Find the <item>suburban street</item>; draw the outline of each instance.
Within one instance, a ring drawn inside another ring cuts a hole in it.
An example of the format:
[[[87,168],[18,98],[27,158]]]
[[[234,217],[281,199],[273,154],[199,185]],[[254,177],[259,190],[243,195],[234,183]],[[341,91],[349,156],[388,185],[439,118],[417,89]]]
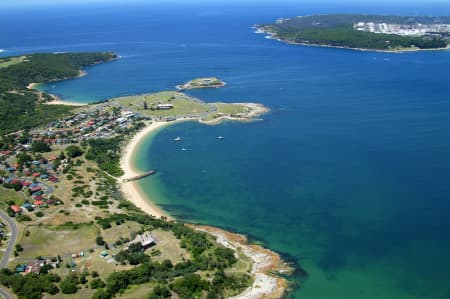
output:
[[[0,289],[0,296],[5,299],[12,299],[15,297],[13,297],[5,290],[1,288]]]
[[[3,256],[0,262],[0,269],[2,269],[6,267],[10,256],[14,249],[14,247],[16,243],[18,235],[18,230],[16,222],[4,212],[5,211],[0,210],[0,216],[9,226],[11,231],[11,235],[9,241],[8,239],[8,244]],[[13,299],[13,297],[4,289],[0,288],[0,296],[1,296],[6,299]]]

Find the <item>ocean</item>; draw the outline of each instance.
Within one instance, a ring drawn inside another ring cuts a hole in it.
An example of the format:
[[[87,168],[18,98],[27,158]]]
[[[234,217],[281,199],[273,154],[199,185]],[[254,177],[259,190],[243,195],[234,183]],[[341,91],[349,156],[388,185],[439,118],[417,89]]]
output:
[[[280,17],[336,12],[418,15],[450,15],[450,3],[343,3],[323,2],[307,3],[285,2],[239,3],[187,2],[96,4],[0,8],[0,56],[15,55],[32,52],[113,50],[122,56],[120,60],[89,68],[85,77],[46,85],[44,89],[67,100],[87,103],[125,95],[173,89],[175,85],[200,76],[216,76],[227,82],[226,88],[189,91],[190,95],[209,101],[262,103],[272,110],[259,121],[248,123],[227,122],[215,127],[189,122],[172,125],[148,138],[139,148],[135,160],[140,170],[157,169],[159,174],[140,181],[141,188],[166,211],[180,219],[192,222],[213,225],[249,235],[250,239],[279,252],[299,269],[290,279],[296,286],[287,297],[307,299],[355,298],[410,299],[446,299],[450,298],[450,120],[449,71],[450,51],[429,51],[409,53],[382,53],[287,45],[254,33],[253,24],[271,22]],[[177,135],[183,139],[178,143],[172,141]]]

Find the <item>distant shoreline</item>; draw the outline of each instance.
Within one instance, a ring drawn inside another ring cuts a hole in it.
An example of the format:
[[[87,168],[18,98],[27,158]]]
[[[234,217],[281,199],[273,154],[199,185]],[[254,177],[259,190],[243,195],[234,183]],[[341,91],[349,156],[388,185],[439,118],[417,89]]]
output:
[[[69,101],[64,100],[59,97],[56,95],[49,93],[46,94],[50,95],[53,99],[53,100],[49,102],[45,102],[45,104],[50,105],[58,105],[77,106],[84,106],[88,104]],[[38,91],[37,86],[45,83],[30,83],[27,85],[27,89],[32,90],[36,90],[41,93],[43,92],[39,90]],[[87,72],[83,70],[80,70],[78,75],[74,77],[70,78],[65,78],[57,81],[67,80],[70,79],[74,79],[86,76]],[[47,82],[47,83],[54,82],[56,81],[49,81],[51,82]]]
[[[365,52],[369,52],[392,53],[406,53],[410,52],[431,51],[441,51],[450,50],[450,44],[445,47],[439,48],[431,48],[427,49],[415,48],[403,48],[390,50],[386,50],[365,48],[358,48],[343,46],[338,46],[323,44],[313,43],[299,42],[295,42],[283,39],[275,35],[275,33],[267,31],[255,25],[256,26],[251,27],[257,31],[253,32],[256,34],[266,34],[265,38],[278,41],[290,45],[294,45],[312,47],[332,48],[349,50]]]

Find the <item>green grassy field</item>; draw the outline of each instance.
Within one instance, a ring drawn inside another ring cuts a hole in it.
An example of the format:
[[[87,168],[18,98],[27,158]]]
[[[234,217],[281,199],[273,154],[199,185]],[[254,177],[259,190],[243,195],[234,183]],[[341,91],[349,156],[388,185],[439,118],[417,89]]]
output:
[[[182,116],[191,115],[193,116],[205,114],[210,112],[214,109],[211,105],[189,97],[182,93],[167,91],[168,92],[163,92],[118,98],[111,100],[125,107],[127,107],[146,116],[155,117]],[[169,110],[156,110],[158,104],[173,104],[174,108]],[[144,109],[144,103],[147,103],[147,110]]]
[[[5,211],[8,206],[10,206],[6,203],[9,201],[14,201],[16,205],[21,205],[25,202],[26,198],[24,193],[20,191],[16,191],[13,189],[9,189],[2,187],[0,187],[0,207],[4,209]]]
[[[112,101],[148,117],[156,118],[163,117],[183,117],[188,116],[195,117],[199,117],[204,120],[213,120],[216,118],[223,116],[229,116],[235,114],[245,114],[249,112],[249,108],[242,104],[216,103],[206,103],[179,92],[166,91],[156,93],[125,97],[113,99]],[[158,104],[172,104],[174,109],[166,110],[157,110],[156,108]],[[148,109],[144,109],[145,102]]]
[[[56,229],[52,227],[36,226],[31,226],[26,229],[30,232],[30,236],[23,236],[19,243],[23,246],[24,250],[20,255],[25,257],[48,256],[54,256],[58,254],[62,255],[66,255],[83,251],[96,247],[95,240],[97,233],[97,228],[92,225],[80,225],[78,229]]]
[[[152,235],[157,239],[157,244],[154,246],[146,250],[146,253],[151,256],[153,252],[158,251],[162,252],[160,254],[152,257],[153,260],[158,261],[170,260],[174,264],[181,262],[183,258],[188,260],[190,257],[189,253],[185,249],[180,247],[180,241],[174,236],[172,232],[160,230],[159,229],[152,231]]]
[[[217,109],[215,112],[211,113],[206,116],[202,118],[202,120],[209,121],[224,116],[229,116],[241,114],[246,114],[248,113],[250,109],[244,105],[240,104],[217,103],[216,103],[213,103],[214,107],[215,105]]]
[[[28,57],[26,56],[20,56],[18,57],[14,57],[2,59],[0,59],[0,68],[5,68],[11,65],[17,64],[22,62]]]

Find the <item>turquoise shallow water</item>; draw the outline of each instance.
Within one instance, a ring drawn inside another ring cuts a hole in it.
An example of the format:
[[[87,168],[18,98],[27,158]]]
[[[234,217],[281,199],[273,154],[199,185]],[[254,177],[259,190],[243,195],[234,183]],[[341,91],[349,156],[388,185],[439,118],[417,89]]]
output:
[[[13,55],[36,51],[115,50],[123,57],[120,61],[89,68],[87,77],[47,85],[45,89],[71,101],[88,102],[124,95],[171,89],[177,84],[199,76],[216,75],[228,83],[224,89],[198,90],[189,94],[210,101],[250,101],[263,103],[273,110],[261,121],[245,124],[228,122],[216,127],[184,122],[167,128],[141,144],[135,160],[141,169],[156,168],[159,174],[142,180],[141,187],[168,212],[184,220],[215,225],[244,233],[278,251],[308,274],[298,273],[291,279],[300,286],[290,296],[294,298],[407,298],[450,298],[448,279],[450,275],[450,186],[448,182],[450,167],[449,51],[391,54],[290,46],[266,39],[252,32],[251,25],[260,22],[269,22],[283,16],[329,12],[356,12],[418,14],[450,14],[450,6],[446,4],[337,4],[323,3],[291,4],[214,4],[176,5],[172,4],[59,7],[0,11],[0,28],[2,55]],[[183,137],[180,143],[172,142],[175,136]],[[31,22],[36,30],[28,33]]]

